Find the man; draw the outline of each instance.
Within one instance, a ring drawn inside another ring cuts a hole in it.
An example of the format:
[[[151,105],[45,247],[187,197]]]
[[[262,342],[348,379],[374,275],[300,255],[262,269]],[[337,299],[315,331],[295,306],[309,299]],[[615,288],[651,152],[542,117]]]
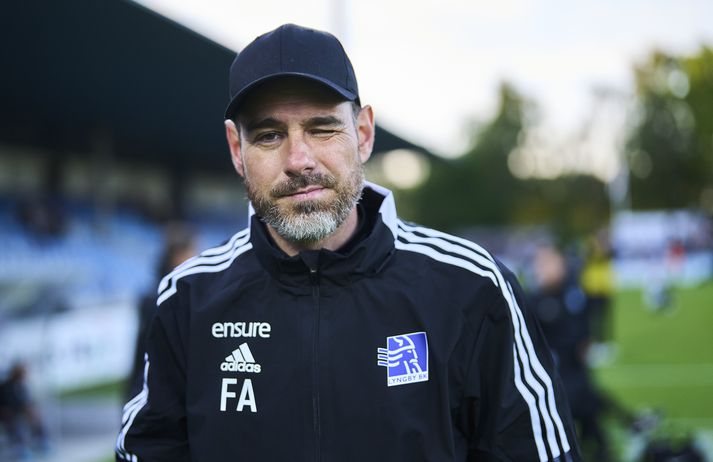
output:
[[[136,461],[373,461],[579,460],[569,413],[546,346],[532,315],[525,310],[516,280],[483,249],[464,240],[398,220],[392,196],[386,189],[364,182],[362,166],[371,154],[374,138],[373,108],[361,107],[353,68],[340,43],[330,34],[287,24],[256,39],[237,56],[230,73],[232,99],[226,113],[226,132],[234,166],[245,183],[254,212],[249,226],[220,247],[210,249],[176,268],[160,283],[157,310],[149,335],[144,390],[124,407],[123,426],[117,442],[117,459]]]
[[[579,429],[583,453],[590,460],[605,462],[612,460],[611,451],[601,421],[606,408],[609,407],[628,422],[634,420],[626,411],[608,400],[597,388],[590,375],[587,356],[591,341],[590,322],[587,311],[587,297],[578,282],[576,271],[569,265],[563,253],[552,244],[542,244],[536,250],[533,260],[533,266],[535,273],[535,284],[528,300],[530,308],[537,318],[557,364],[557,370],[563,382],[569,401],[573,419]]]
[[[174,268],[194,255],[196,251],[196,241],[192,231],[177,222],[166,227],[163,238],[164,239],[163,250],[158,262],[156,275],[160,280]],[[142,391],[145,365],[144,356],[146,349],[145,342],[148,328],[155,312],[156,302],[155,291],[148,294],[144,294],[141,298],[137,308],[138,322],[138,328],[132,368],[127,383],[127,398],[132,398]]]

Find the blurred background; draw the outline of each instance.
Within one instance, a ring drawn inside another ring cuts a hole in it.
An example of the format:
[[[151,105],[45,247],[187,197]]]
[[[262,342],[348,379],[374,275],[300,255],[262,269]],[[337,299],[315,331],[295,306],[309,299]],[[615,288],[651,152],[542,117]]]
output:
[[[0,460],[99,462],[111,460],[144,315],[161,273],[193,251],[219,244],[247,222],[247,203],[224,141],[222,114],[228,100],[227,70],[236,52],[258,35],[287,21],[331,31],[343,41],[357,72],[363,102],[374,105],[379,127],[366,177],[394,189],[402,217],[478,241],[517,271],[547,337],[569,395],[588,461],[696,461],[713,459],[713,26],[713,3],[705,0],[564,2],[555,0],[445,1],[306,0],[302,2],[73,0],[66,2],[9,0],[0,5],[0,425]]]

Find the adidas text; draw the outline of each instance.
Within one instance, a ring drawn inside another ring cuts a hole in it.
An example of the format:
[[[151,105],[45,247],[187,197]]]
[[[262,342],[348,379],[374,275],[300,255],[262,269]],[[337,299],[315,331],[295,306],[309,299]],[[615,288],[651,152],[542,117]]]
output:
[[[257,363],[246,341],[241,344],[227,356],[220,366],[221,371],[228,372],[236,372],[259,373],[261,372],[261,367],[259,363]]]
[[[261,368],[260,364],[253,364],[242,362],[223,362],[220,368],[222,371],[229,372],[238,372],[259,373],[261,372]]]

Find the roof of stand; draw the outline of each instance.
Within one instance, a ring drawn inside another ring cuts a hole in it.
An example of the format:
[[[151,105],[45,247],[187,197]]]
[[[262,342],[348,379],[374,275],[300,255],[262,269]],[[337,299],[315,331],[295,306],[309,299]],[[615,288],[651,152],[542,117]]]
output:
[[[64,152],[89,153],[97,136],[109,135],[117,157],[139,159],[205,169],[223,169],[230,166],[222,121],[223,112],[228,101],[227,71],[236,53],[148,9],[127,0],[75,0],[71,2],[15,0],[3,3],[0,13],[0,38],[3,44],[0,54],[0,143],[45,147],[60,155]],[[428,153],[423,149],[377,126],[375,152],[406,148]]]

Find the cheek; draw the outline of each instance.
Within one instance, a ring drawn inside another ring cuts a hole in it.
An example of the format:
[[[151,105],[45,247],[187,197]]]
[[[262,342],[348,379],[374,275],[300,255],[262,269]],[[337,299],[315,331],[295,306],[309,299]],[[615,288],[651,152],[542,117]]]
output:
[[[353,140],[342,140],[334,142],[328,146],[324,146],[324,149],[320,149],[320,154],[319,158],[328,170],[334,172],[340,172],[352,170],[356,164],[360,164],[361,162],[357,147]]]
[[[262,152],[257,155],[252,155],[247,152],[243,159],[243,169],[246,180],[251,182],[255,186],[262,188],[272,183],[278,179],[282,171],[281,167],[277,161],[277,154],[264,155]]]
[[[354,154],[355,156],[358,152],[358,147],[357,138],[354,136],[343,136],[336,139],[331,147],[335,153],[339,153],[343,156]]]

